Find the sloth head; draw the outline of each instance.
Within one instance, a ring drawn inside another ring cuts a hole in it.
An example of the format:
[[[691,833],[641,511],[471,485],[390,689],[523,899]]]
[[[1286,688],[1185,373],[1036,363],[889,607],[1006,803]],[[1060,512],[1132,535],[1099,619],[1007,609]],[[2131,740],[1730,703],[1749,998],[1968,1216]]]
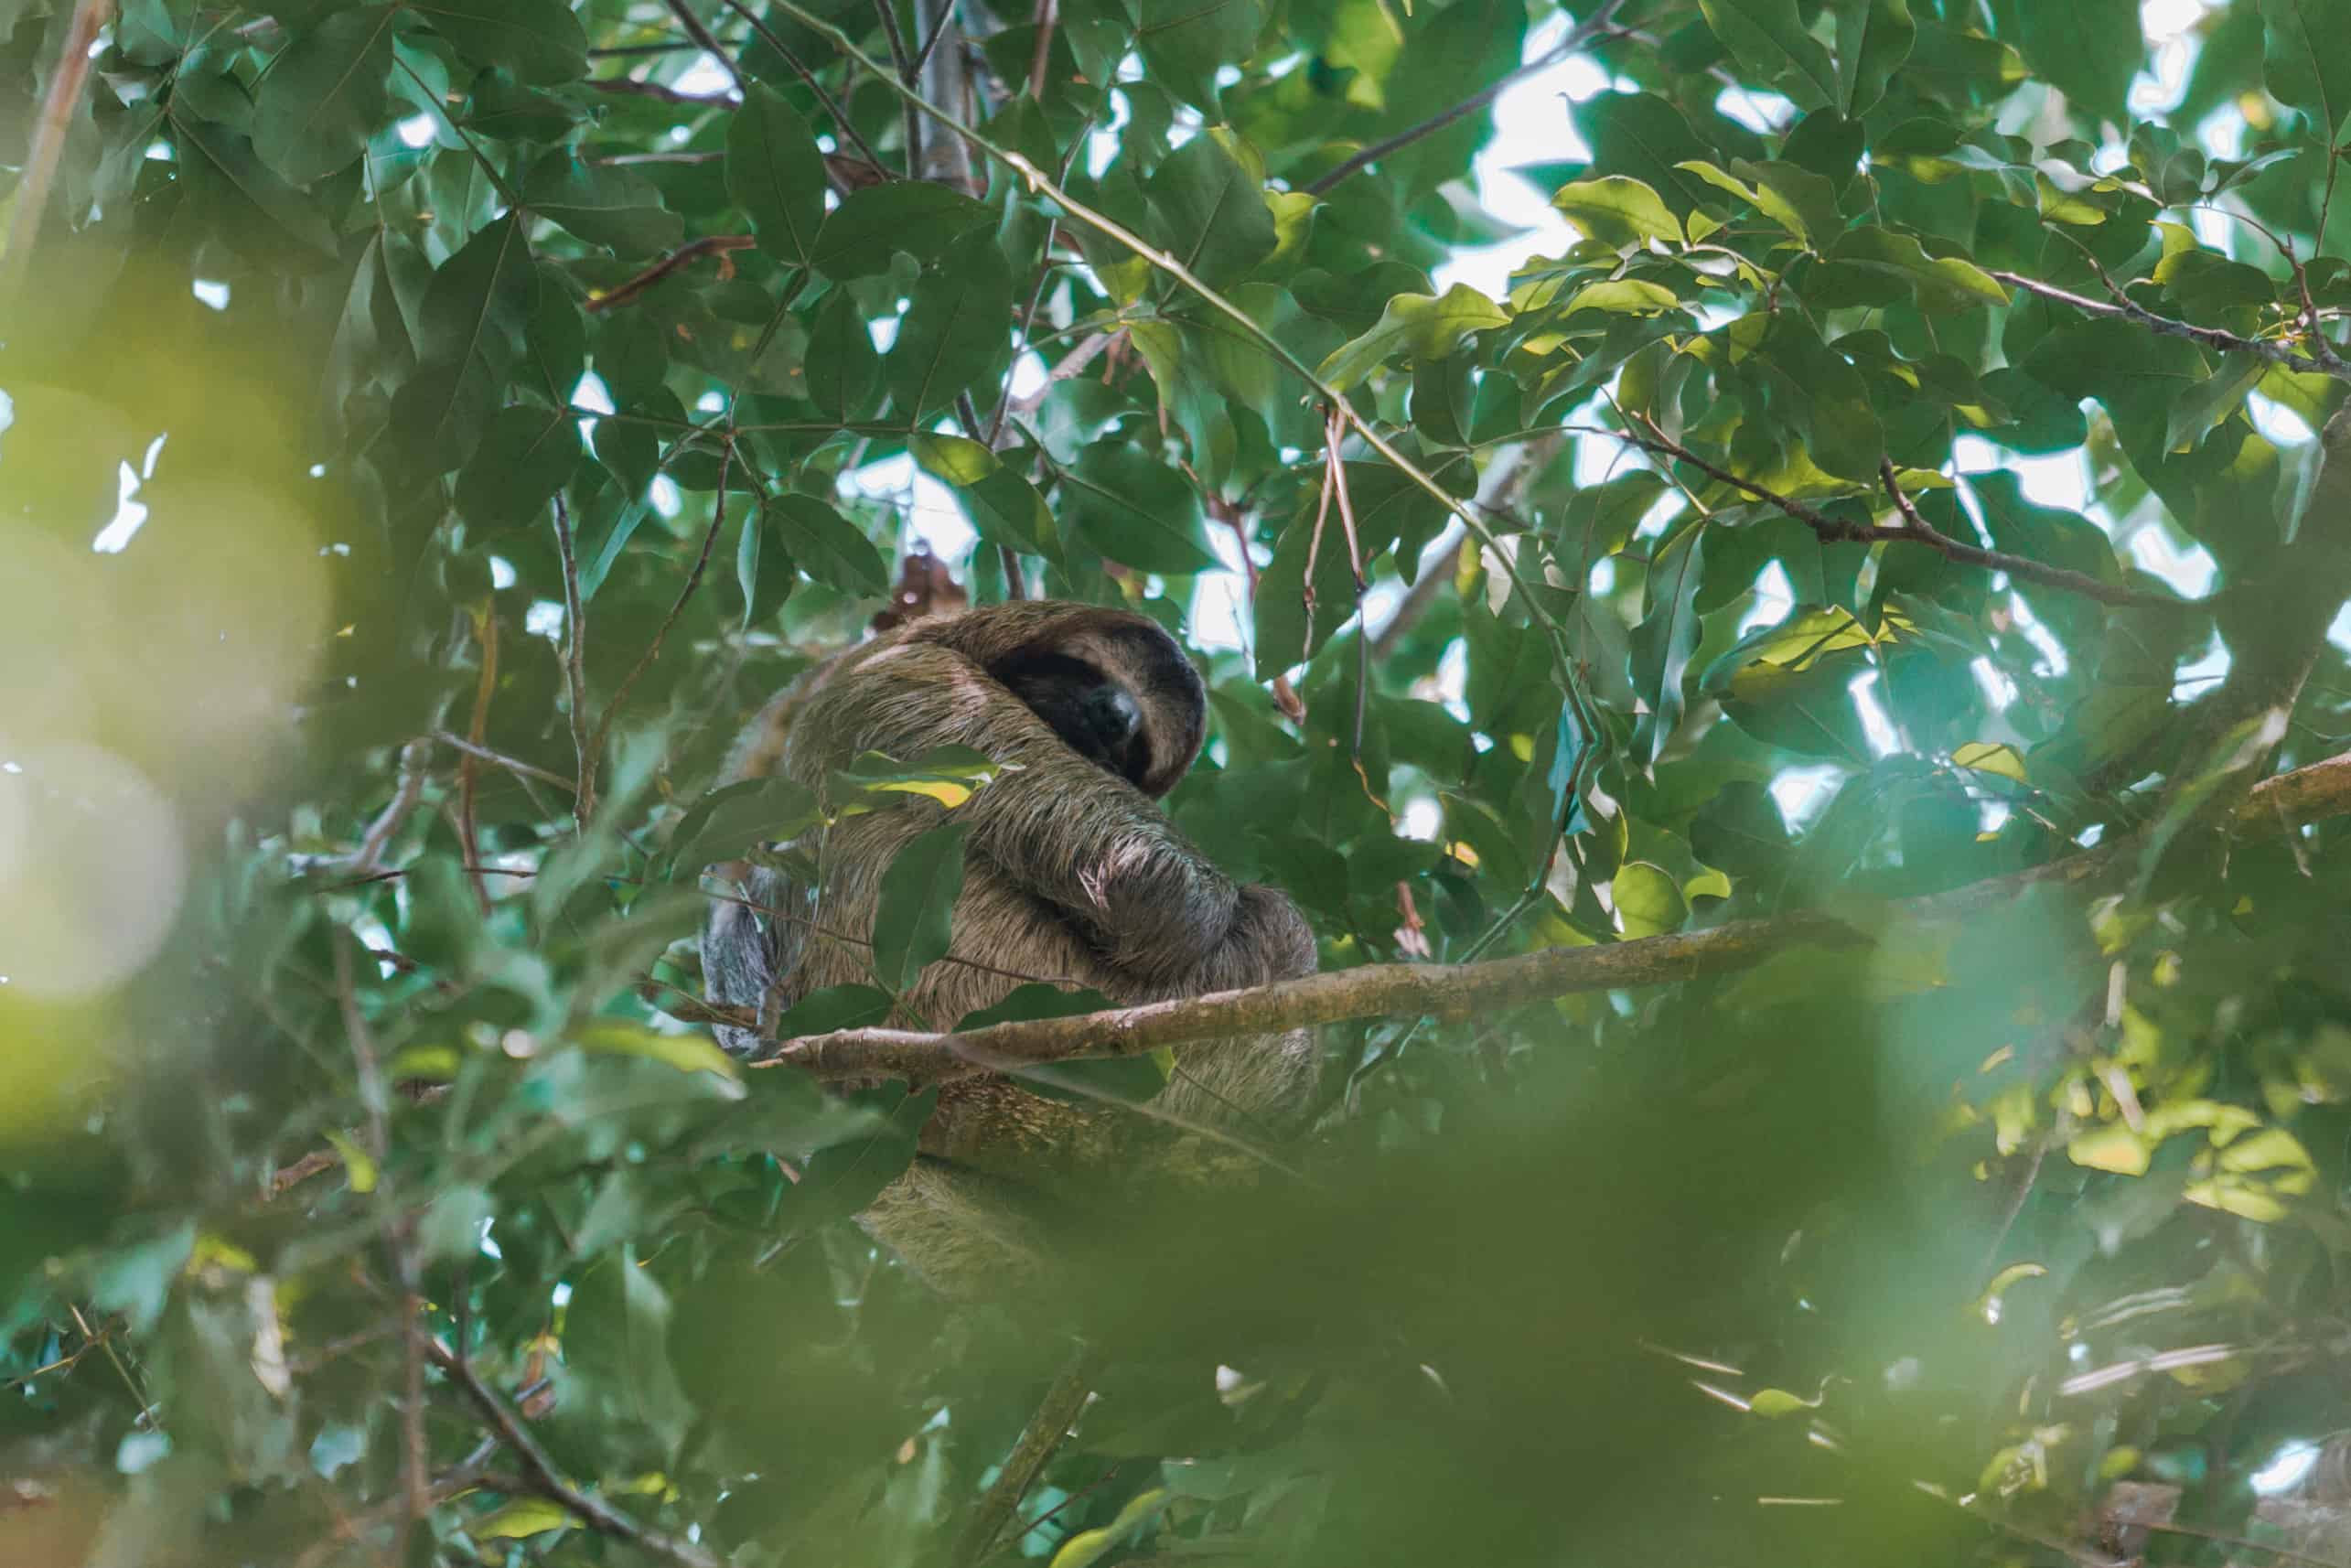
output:
[[[1072,750],[1156,799],[1172,789],[1196,758],[1205,736],[1206,696],[1201,679],[1173,638],[1154,621],[1138,613],[1069,603],[1029,600],[972,610],[917,628],[916,636],[952,648],[978,664],[1047,724]]]

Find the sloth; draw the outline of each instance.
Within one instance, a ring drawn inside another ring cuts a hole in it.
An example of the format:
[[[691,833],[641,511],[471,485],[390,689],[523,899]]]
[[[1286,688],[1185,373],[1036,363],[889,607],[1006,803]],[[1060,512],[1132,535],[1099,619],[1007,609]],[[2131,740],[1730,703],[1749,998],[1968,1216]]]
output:
[[[1141,614],[1074,603],[1028,600],[911,622],[821,663],[762,710],[735,746],[729,779],[781,774],[823,795],[832,774],[868,750],[909,762],[943,746],[969,746],[1007,768],[952,813],[971,825],[950,950],[904,992],[893,1024],[946,1028],[1032,979],[1091,988],[1122,1005],[1254,985],[1314,972],[1317,950],[1305,919],[1278,889],[1236,884],[1174,827],[1157,803],[1184,776],[1203,745],[1207,700],[1200,677],[1163,628]],[[947,1082],[919,1139],[917,1163],[860,1217],[866,1230],[945,1294],[974,1295],[1051,1268],[1053,1216],[1134,1183],[1233,1179],[1253,1165],[1234,1143],[1292,1132],[1311,1104],[1318,1057],[1310,1033],[1212,1041],[1183,1048],[1166,1087],[1140,1110],[1044,1099],[995,1074]],[[842,817],[794,846],[816,869],[811,882],[763,865],[730,867],[736,886],[714,898],[702,939],[706,988],[714,1003],[757,1010],[762,1030],[720,1026],[723,1046],[752,1053],[779,1011],[822,986],[869,982],[869,940],[881,875],[901,846],[942,819],[934,802]]]

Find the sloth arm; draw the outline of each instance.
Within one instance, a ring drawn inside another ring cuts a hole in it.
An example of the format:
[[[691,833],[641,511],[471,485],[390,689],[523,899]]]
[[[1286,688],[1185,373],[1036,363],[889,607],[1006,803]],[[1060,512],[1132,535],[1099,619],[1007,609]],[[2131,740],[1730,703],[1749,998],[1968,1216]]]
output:
[[[1238,886],[1181,834],[1150,798],[1078,755],[1012,693],[962,655],[936,645],[910,642],[881,649],[817,694],[797,726],[833,766],[868,749],[909,761],[942,746],[966,746],[1020,770],[1003,774],[955,811],[972,827],[972,846],[1010,880],[1065,914],[1098,947],[1109,966],[1153,992],[1179,993],[1245,984],[1297,970],[1300,944],[1312,969],[1313,943],[1297,911],[1278,892]]]

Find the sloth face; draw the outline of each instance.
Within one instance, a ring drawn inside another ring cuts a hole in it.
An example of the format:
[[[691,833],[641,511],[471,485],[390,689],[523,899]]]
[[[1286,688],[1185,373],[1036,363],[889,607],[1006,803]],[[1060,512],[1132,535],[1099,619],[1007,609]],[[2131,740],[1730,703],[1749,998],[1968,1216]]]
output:
[[[1103,768],[1141,787],[1149,776],[1152,754],[1140,704],[1125,686],[1086,661],[1058,652],[1025,654],[997,673],[999,681],[1052,728],[1071,749]]]

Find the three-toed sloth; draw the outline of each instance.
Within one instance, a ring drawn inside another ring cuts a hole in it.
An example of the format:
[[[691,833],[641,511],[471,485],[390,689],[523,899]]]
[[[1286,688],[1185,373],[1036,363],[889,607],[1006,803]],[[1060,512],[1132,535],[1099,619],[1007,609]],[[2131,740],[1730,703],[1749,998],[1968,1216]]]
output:
[[[1201,679],[1164,628],[1142,614],[1071,603],[1031,600],[907,624],[819,665],[761,712],[737,745],[728,777],[787,776],[822,796],[832,774],[869,750],[908,762],[948,745],[971,747],[1010,768],[953,811],[970,829],[949,957],[928,966],[903,996],[898,1023],[945,1028],[1034,977],[1087,985],[1122,1004],[1180,997],[1305,975],[1317,966],[1313,933],[1289,898],[1272,887],[1236,885],[1178,832],[1156,803],[1186,774],[1204,739],[1206,703]],[[1317,1063],[1312,1036],[1304,1031],[1180,1047],[1176,1071],[1144,1113],[1041,1098],[996,1075],[945,1083],[915,1165],[862,1218],[867,1229],[942,1291],[983,1294],[1008,1262],[1033,1265],[1053,1250],[1026,1194],[1113,1191],[1122,1183],[1209,1175],[1232,1164],[1229,1147],[1169,1129],[1207,1124],[1252,1138],[1290,1130],[1309,1106]],[[738,886],[714,900],[703,937],[706,984],[714,1002],[757,1010],[765,1020],[820,987],[870,981],[870,937],[880,879],[900,847],[940,820],[936,807],[838,816],[801,858],[818,866],[812,886],[767,866],[744,866]],[[757,1031],[721,1027],[721,1043],[739,1053],[757,1048]]]

